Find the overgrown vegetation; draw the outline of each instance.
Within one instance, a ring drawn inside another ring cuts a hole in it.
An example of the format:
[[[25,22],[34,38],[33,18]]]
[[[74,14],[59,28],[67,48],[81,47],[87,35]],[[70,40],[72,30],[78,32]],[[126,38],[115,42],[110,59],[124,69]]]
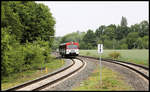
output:
[[[8,76],[4,77],[4,78],[1,83],[1,89],[3,90],[7,89],[11,87],[13,87],[17,85],[21,84],[25,82],[30,81],[42,76],[47,74],[59,68],[64,65],[64,61],[60,59],[55,59],[55,57],[51,56],[51,58],[47,60],[49,61],[45,62],[47,63],[40,64],[38,65],[42,67],[46,67],[46,68],[41,70],[41,68],[37,69],[27,70],[23,72],[15,73],[10,76]],[[46,73],[46,69],[47,67],[47,71]]]
[[[117,59],[121,56],[119,52],[113,51],[115,52],[112,52],[108,55],[113,59]]]
[[[24,71],[36,69],[41,67],[40,64],[48,61],[51,57],[50,55],[52,43],[53,43],[53,38],[50,38],[50,36],[54,36],[55,29],[54,31],[54,29],[55,21],[48,7],[42,4],[38,4],[33,1],[2,1],[1,12],[1,75],[2,79],[7,76],[10,76],[15,73],[19,73]]]

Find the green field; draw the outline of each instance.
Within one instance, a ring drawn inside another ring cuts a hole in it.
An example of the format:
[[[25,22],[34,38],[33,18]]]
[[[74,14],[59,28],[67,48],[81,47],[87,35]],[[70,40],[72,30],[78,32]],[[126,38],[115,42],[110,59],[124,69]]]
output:
[[[103,58],[111,58],[109,57],[109,53],[110,53],[114,51],[119,52],[121,56],[117,59],[119,60],[126,61],[126,62],[130,62],[143,65],[145,66],[149,66],[149,50],[103,50],[102,57]],[[97,57],[101,56],[97,53],[97,50],[80,50],[80,55],[85,55],[90,56]]]

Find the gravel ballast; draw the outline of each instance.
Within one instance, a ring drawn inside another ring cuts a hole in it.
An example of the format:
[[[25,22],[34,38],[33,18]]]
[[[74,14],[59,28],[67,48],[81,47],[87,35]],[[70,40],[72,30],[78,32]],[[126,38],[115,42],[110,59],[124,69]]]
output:
[[[68,91],[72,89],[74,87],[80,84],[80,82],[88,78],[95,68],[96,68],[97,64],[99,64],[99,60],[88,59],[86,58],[82,58],[82,60],[85,60],[87,64],[88,65],[84,68],[86,69],[84,69],[77,74],[72,77],[71,77],[55,86],[55,87],[48,89],[49,90],[64,91]],[[126,68],[119,65],[103,61],[102,62],[102,66],[108,67],[109,68],[113,70],[114,71],[119,73],[125,77],[124,81],[128,83],[128,84],[132,86],[135,91],[145,91],[149,90],[149,82],[148,82],[144,80],[134,72]]]
[[[49,89],[50,90],[65,91],[71,90],[71,89],[79,84],[79,83],[87,78],[88,78],[88,75],[89,77],[92,72],[96,67],[96,66],[95,62],[91,62],[87,61],[86,63],[87,65],[84,69],[77,74],[72,77],[69,78],[63,82],[59,84],[54,87]]]
[[[107,62],[103,61],[102,62],[102,66],[108,67],[109,68],[116,72],[117,72],[123,76],[124,76],[124,81],[128,83],[128,84],[132,86],[135,91],[148,91],[149,89],[149,81],[145,80],[144,78],[140,76],[135,72],[125,67],[121,66],[117,64]],[[100,61],[97,60],[89,59],[91,61],[99,63],[98,62]]]

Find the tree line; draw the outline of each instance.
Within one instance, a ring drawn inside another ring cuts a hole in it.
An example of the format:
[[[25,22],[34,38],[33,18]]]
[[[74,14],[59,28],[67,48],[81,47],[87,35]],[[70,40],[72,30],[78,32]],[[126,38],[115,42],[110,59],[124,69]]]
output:
[[[129,26],[131,27],[126,26],[128,25],[127,20],[123,15],[120,24],[120,25],[111,24],[107,26],[103,25],[101,25],[95,30],[90,29],[85,32],[79,32],[79,31],[71,33],[66,35],[61,38],[60,43],[66,43],[64,42],[74,41],[79,42],[80,46],[80,49],[97,49],[97,44],[103,44],[105,49],[149,49],[149,25],[148,21],[144,20],[139,23]]]
[[[17,73],[31,69],[31,70],[37,68],[42,67],[39,65],[51,59],[50,53],[53,40],[55,38],[50,38],[50,36],[54,36],[55,30],[54,31],[55,20],[52,15],[48,7],[43,4],[38,4],[33,1],[2,1],[1,4],[1,54],[1,68],[2,80],[4,76],[11,76],[11,74],[16,73]]]

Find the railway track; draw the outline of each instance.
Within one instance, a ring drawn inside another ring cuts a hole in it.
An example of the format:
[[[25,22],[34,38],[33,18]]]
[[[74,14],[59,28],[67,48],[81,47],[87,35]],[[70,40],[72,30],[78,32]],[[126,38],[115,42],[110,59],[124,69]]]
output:
[[[84,67],[85,63],[85,62],[78,58],[74,59],[71,59],[72,62],[73,63],[68,66],[58,71],[51,74],[46,75],[37,79],[30,81],[14,87],[10,88],[6,90],[3,91],[36,91],[41,90],[60,81],[70,76],[79,70],[83,67]]]
[[[143,77],[147,80],[149,81],[149,68],[144,66],[132,63],[122,61],[109,59],[103,59],[103,58],[100,60],[107,62],[118,64],[127,68],[134,71]],[[80,55],[79,57],[89,58],[99,60],[99,58],[87,56],[84,56]]]

